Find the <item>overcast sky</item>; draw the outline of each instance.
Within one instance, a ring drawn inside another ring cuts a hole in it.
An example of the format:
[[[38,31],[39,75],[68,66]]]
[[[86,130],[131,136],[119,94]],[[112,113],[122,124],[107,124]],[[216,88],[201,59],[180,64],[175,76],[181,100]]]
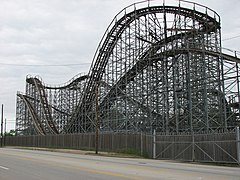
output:
[[[16,100],[16,91],[25,91],[25,79],[28,74],[41,76],[46,84],[60,84],[67,81],[79,73],[88,71],[92,59],[99,42],[105,30],[115,15],[123,8],[137,1],[135,0],[1,0],[0,3],[0,96],[0,104],[4,104],[4,117],[8,122],[7,129],[13,129],[14,127]],[[239,9],[240,5],[240,0],[198,0],[194,1],[214,9],[221,17],[223,46],[231,49],[240,51],[240,13]],[[65,63],[69,66],[50,66],[53,65],[64,65]],[[79,64],[72,67],[71,64]],[[37,66],[39,65],[51,65],[49,66]]]

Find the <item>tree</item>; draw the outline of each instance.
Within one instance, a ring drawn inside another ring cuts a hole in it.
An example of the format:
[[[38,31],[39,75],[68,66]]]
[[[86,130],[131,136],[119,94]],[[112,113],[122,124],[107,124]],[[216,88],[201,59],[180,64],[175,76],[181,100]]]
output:
[[[5,136],[15,136],[16,135],[16,131],[14,130],[10,130],[10,131],[5,133]]]

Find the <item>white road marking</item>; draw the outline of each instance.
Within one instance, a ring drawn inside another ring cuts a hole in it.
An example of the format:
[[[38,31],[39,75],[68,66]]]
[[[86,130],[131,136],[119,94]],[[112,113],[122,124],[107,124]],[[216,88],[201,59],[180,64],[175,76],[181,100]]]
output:
[[[0,166],[0,168],[5,170],[9,170],[9,168],[2,166]]]

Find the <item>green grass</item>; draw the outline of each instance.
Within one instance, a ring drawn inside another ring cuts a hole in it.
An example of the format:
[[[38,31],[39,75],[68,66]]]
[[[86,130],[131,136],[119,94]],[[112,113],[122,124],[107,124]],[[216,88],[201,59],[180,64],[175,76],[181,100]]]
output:
[[[133,155],[134,156],[148,158],[148,156],[146,152],[143,152],[141,155],[141,151],[137,149],[132,148],[129,148],[125,149],[121,149],[116,151],[116,153],[124,154],[129,155]]]

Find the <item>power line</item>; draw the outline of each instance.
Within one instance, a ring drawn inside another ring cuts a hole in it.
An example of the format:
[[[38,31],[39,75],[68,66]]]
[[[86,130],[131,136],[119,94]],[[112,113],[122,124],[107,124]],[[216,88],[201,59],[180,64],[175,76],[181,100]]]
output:
[[[228,38],[223,39],[222,41],[225,41],[233,39],[238,38],[240,37],[240,35],[236,35],[238,36],[235,36]]]
[[[4,63],[0,63],[0,65],[8,66],[12,66],[27,67],[52,67],[67,66],[78,66],[85,65],[89,65],[92,63],[86,63],[70,64],[48,64],[50,65],[44,64],[31,65],[29,64],[12,64]]]

